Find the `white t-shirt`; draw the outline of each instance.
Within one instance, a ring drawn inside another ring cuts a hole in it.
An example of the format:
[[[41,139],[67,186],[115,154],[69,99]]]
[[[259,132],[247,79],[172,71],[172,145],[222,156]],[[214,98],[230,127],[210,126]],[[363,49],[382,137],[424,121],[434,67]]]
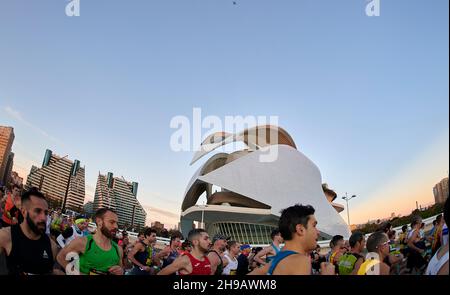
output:
[[[82,231],[81,234],[77,232],[77,227],[76,229],[75,225],[72,225],[73,232],[72,236],[66,239],[65,240],[61,233],[57,238],[57,243],[61,246],[59,247],[63,248],[68,245],[71,241],[78,237],[82,237],[83,235]]]
[[[222,274],[225,275],[235,275],[237,274],[238,262],[237,258],[233,258],[233,259],[228,255],[230,254],[226,254],[225,253],[224,258],[228,260],[228,264],[227,265],[223,270]]]

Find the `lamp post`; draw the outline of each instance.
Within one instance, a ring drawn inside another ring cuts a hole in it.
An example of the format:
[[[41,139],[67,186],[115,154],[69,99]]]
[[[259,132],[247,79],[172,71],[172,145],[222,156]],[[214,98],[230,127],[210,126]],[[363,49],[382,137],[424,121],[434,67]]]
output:
[[[349,210],[349,208],[348,201],[351,200],[351,199],[356,197],[356,195],[352,195],[351,197],[348,197],[347,192],[345,197],[342,197],[342,200],[343,198],[346,202],[347,206],[348,224],[350,226]]]

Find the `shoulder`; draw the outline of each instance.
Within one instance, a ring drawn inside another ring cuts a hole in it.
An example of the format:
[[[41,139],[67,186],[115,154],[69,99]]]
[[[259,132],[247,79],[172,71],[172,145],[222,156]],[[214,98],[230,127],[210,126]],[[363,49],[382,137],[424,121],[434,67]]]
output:
[[[4,245],[9,242],[11,241],[11,228],[9,227],[4,228],[0,229],[0,245]]]

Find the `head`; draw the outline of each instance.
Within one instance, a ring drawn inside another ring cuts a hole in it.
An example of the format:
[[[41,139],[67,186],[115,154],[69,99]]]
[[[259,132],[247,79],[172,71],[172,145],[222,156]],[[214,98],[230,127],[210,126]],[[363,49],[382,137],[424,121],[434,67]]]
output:
[[[395,240],[396,235],[396,231],[395,230],[391,230],[388,234],[389,241],[390,240],[392,241]]]
[[[401,229],[403,233],[407,233],[406,232],[408,228],[408,227],[409,226],[405,225],[401,227],[403,228]]]
[[[245,244],[241,246],[240,249],[241,253],[246,256],[248,256],[252,250],[250,245],[246,244]]]
[[[419,216],[414,216],[412,219],[411,224],[411,228],[414,229],[419,229],[421,226],[422,222],[422,218]]]
[[[184,251],[190,252],[192,249],[191,245],[189,241],[190,240],[185,240],[181,245],[181,249]]]
[[[201,252],[205,254],[208,252],[211,241],[209,236],[207,232],[203,229],[194,229],[189,232],[188,236],[188,240],[189,240],[191,245],[192,245],[193,250],[196,250]]]
[[[334,235],[336,236],[333,236],[330,242],[330,246],[333,251],[341,251],[345,250],[345,242],[343,236],[339,235]]]
[[[367,248],[369,252],[374,252],[379,254],[383,258],[389,255],[390,248],[389,245],[389,241],[388,236],[383,232],[381,230],[370,235],[367,241]]]
[[[363,251],[365,247],[365,235],[360,232],[356,232],[352,234],[349,240],[349,242],[351,249],[359,253]]]
[[[213,242],[213,248],[222,251],[222,252],[225,251],[227,245],[227,241],[231,238],[225,236],[225,235],[220,234],[216,234],[213,238],[212,244]]]
[[[152,243],[156,242],[157,237],[157,233],[156,229],[152,228],[146,228],[144,232],[144,241],[147,241],[148,244],[152,244]]]
[[[82,218],[78,219],[77,220],[76,218],[75,223],[80,230],[82,231],[86,230],[86,229],[88,225],[88,223],[86,219]]]
[[[46,223],[48,215],[48,205],[44,195],[35,188],[31,188],[31,189],[23,193],[21,200],[22,207],[21,208],[21,212],[23,216],[25,221],[25,225],[33,232],[37,235],[45,234],[46,228]]]
[[[283,243],[283,237],[282,239],[281,234],[279,230],[280,229],[274,229],[271,233],[271,238],[273,242],[278,243],[278,244]]]
[[[97,210],[95,214],[95,220],[98,229],[97,232],[102,234],[106,237],[110,239],[111,239],[115,238],[118,230],[118,217],[114,210],[107,208],[102,208]]]
[[[282,210],[279,222],[279,228],[282,238],[287,242],[293,241],[303,246],[305,251],[313,251],[316,247],[319,236],[319,232],[316,227],[317,221],[314,215],[315,209],[311,206],[305,206],[298,204]]]
[[[144,233],[145,232],[140,232],[138,235],[138,240],[142,242],[143,242],[145,238]]]
[[[21,207],[21,193],[22,189],[20,185],[14,184],[11,189],[13,201],[15,206],[20,209]]]
[[[175,236],[171,236],[170,241],[170,247],[173,249],[177,249],[181,247],[181,237],[178,235],[173,235]]]
[[[233,256],[237,256],[239,254],[240,250],[240,244],[236,241],[229,241],[227,244],[227,249],[229,253]]]

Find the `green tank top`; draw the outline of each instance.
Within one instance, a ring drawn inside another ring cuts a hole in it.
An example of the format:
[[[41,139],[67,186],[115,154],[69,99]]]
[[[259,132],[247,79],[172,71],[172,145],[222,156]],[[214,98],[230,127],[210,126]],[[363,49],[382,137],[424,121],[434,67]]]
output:
[[[363,258],[362,256],[354,253],[348,253],[343,255],[339,261],[338,267],[339,273],[339,275],[349,275],[353,272],[355,265],[355,264],[359,258]]]
[[[98,246],[94,240],[92,235],[87,235],[87,241],[86,246],[84,254],[80,254],[80,273],[87,274],[107,274],[110,267],[120,265],[120,254],[117,243],[111,241],[112,246],[110,250],[105,251]]]

